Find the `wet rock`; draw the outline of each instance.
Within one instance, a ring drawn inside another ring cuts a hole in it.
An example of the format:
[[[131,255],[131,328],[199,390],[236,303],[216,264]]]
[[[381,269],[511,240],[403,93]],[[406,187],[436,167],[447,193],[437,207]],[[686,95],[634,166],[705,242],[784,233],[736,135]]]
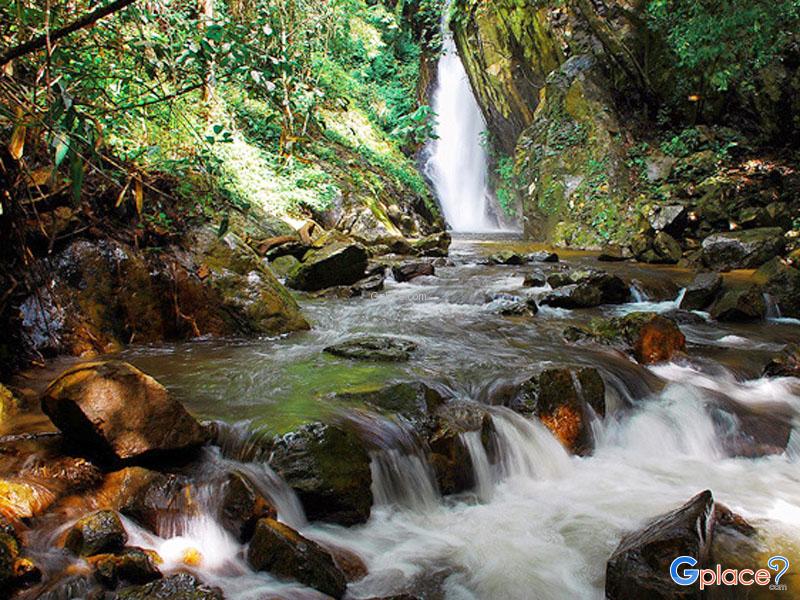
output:
[[[539,251],[528,255],[527,258],[529,262],[544,263],[558,263],[560,260],[559,255],[553,252]]]
[[[204,584],[193,575],[186,573],[179,573],[169,577],[152,582],[145,585],[125,588],[115,593],[114,600],[152,600],[156,599],[175,600],[224,600],[224,596],[221,590]]]
[[[609,319],[594,319],[586,326],[579,327],[573,326],[566,329],[564,333],[565,339],[570,342],[589,341],[616,346],[631,353],[641,364],[652,364],[670,360],[686,351],[685,337],[676,323],[663,315],[639,312]]]
[[[540,304],[569,309],[589,308],[599,306],[603,304],[621,304],[630,300],[630,288],[620,277],[601,271],[590,270],[567,273],[556,273],[548,276],[548,282],[555,290],[547,294],[540,299]]]
[[[325,348],[324,352],[340,357],[355,360],[386,362],[405,362],[410,360],[412,353],[417,350],[417,345],[413,342],[397,338],[368,336],[357,338]]]
[[[375,293],[382,291],[385,285],[385,275],[381,272],[370,276],[356,283],[356,284],[352,287],[360,293],[357,295],[363,295]]]
[[[79,556],[93,556],[99,554],[111,553],[121,550],[127,541],[128,537],[124,527],[118,515],[112,511],[100,511],[82,518],[68,531],[64,544],[65,548]]]
[[[1,384],[0,385],[0,425],[17,409],[17,403],[11,391]]]
[[[17,577],[15,566],[20,554],[20,542],[13,528],[0,514],[0,589],[10,589],[13,585]]]
[[[563,445],[575,454],[584,455],[591,453],[593,445],[591,430],[591,412],[595,413],[601,417],[605,415],[605,385],[598,371],[593,368],[559,368],[546,370],[523,383],[517,391],[506,400],[506,405],[513,410],[527,416],[535,416],[544,424]]]
[[[714,423],[715,430],[723,448],[728,455],[736,457],[756,458],[783,454],[787,449],[792,431],[793,416],[784,404],[774,403],[750,407],[724,398],[719,398],[708,410]]]
[[[448,256],[450,246],[452,242],[452,236],[447,232],[441,232],[416,240],[411,243],[411,248],[413,253],[419,256],[436,257],[444,257]]]
[[[347,526],[367,522],[372,504],[370,458],[360,438],[354,433],[341,427],[315,423],[276,439],[269,461],[272,467],[297,494],[309,520],[337,523]]]
[[[698,310],[702,310],[711,305],[721,290],[723,285],[723,278],[719,273],[711,272],[699,273],[687,288],[680,305],[680,309],[689,311]]]
[[[722,270],[756,268],[780,254],[786,244],[783,232],[780,228],[758,228],[749,230],[720,233],[709,236],[702,243],[702,261],[705,266],[714,269]]]
[[[521,254],[511,251],[501,251],[501,252],[491,255],[487,260],[489,264],[498,265],[506,265],[519,266],[524,264],[527,260]]]
[[[533,298],[524,299],[517,296],[502,293],[492,295],[490,301],[486,304],[487,311],[504,316],[532,316],[538,314],[538,306]]]
[[[475,485],[475,475],[470,455],[461,435],[479,431],[480,441],[492,461],[494,452],[493,441],[495,430],[491,415],[485,407],[471,402],[457,402],[453,401],[442,405],[436,410],[431,433],[428,439],[428,444],[431,450],[430,461],[434,469],[440,491],[446,495],[461,493],[472,489]]]
[[[398,282],[407,282],[422,276],[435,276],[435,268],[431,263],[425,262],[414,262],[412,263],[405,263],[401,265],[392,267],[392,272],[394,279]]]
[[[762,265],[756,272],[754,278],[757,283],[763,286],[764,290],[772,296],[777,303],[782,315],[788,317],[800,318],[800,269],[791,266],[781,258],[777,257]]]
[[[184,452],[202,446],[207,440],[206,430],[158,382],[127,363],[116,361],[83,364],[67,370],[47,388],[42,397],[42,409],[67,438],[117,460],[133,460],[157,454]]]
[[[94,575],[96,580],[107,588],[113,589],[122,583],[136,585],[146,584],[162,578],[162,574],[157,565],[161,562],[161,558],[153,551],[132,547],[128,547],[115,554],[101,554],[93,556],[88,560],[94,569]]]
[[[277,512],[271,501],[264,497],[244,474],[240,472],[231,472],[227,477],[222,489],[222,499],[220,511],[220,521],[224,527],[245,544],[251,538],[257,522],[263,518],[277,519]]]
[[[606,597],[610,600],[637,600],[641,598],[669,600],[700,597],[698,587],[678,587],[670,576],[670,565],[675,558],[681,556],[692,556],[699,561],[697,568],[708,568],[714,564],[714,550],[720,546],[715,539],[736,534],[747,537],[753,536],[756,532],[746,521],[715,502],[710,491],[704,491],[680,508],[652,520],[641,529],[625,536],[607,563],[606,576]]]
[[[763,290],[758,286],[751,286],[747,288],[728,291],[717,300],[710,308],[711,317],[717,321],[730,322],[750,322],[764,320],[766,313],[766,305],[763,295]]]
[[[324,547],[331,555],[337,567],[345,576],[348,583],[360,581],[368,575],[368,568],[362,557],[355,552],[348,549],[333,545],[328,543]]]
[[[676,323],[669,319],[658,315],[648,319],[641,325],[633,345],[634,356],[639,363],[645,365],[656,364],[672,360],[676,355],[686,353],[686,338]]]
[[[292,288],[304,291],[313,292],[332,287],[341,286],[348,286],[356,283],[364,277],[368,264],[368,255],[366,249],[362,246],[342,237],[322,240],[327,244],[320,247],[315,247],[304,256],[302,263],[295,268],[287,277],[287,285]]]
[[[800,346],[796,344],[790,344],[778,355],[773,358],[766,366],[763,372],[763,376],[770,377],[793,377],[800,378]]]
[[[673,309],[660,314],[665,318],[669,319],[679,325],[701,325],[706,323],[706,319],[696,313],[680,309]]]
[[[543,287],[547,285],[547,277],[542,271],[538,270],[530,273],[526,275],[522,285],[525,287]]]
[[[335,399],[341,402],[366,405],[384,414],[400,416],[412,423],[417,431],[422,431],[427,425],[428,420],[446,400],[439,391],[421,382],[403,382],[371,390],[336,394]]]
[[[622,262],[633,258],[633,254],[631,253],[630,249],[624,246],[614,244],[610,244],[602,247],[602,248],[598,257],[598,261],[605,262]]]
[[[334,598],[342,598],[346,592],[347,582],[345,575],[335,563],[331,554],[318,544],[304,537],[286,525],[271,519],[262,519],[257,524],[248,552],[248,561],[257,571],[265,571],[283,579],[292,579],[317,590]]]
[[[639,262],[654,264],[676,264],[682,258],[682,250],[679,243],[670,235],[662,230],[654,234],[652,233],[645,233],[637,235],[632,239],[631,246],[632,253]]]

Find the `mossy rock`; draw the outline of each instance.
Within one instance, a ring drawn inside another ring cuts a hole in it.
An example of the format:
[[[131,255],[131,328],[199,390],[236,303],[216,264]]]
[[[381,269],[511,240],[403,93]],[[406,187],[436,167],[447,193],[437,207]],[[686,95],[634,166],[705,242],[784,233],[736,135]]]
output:
[[[101,511],[82,518],[69,530],[63,546],[78,556],[92,556],[100,554],[111,553],[122,550],[129,537],[117,513],[113,511]]]

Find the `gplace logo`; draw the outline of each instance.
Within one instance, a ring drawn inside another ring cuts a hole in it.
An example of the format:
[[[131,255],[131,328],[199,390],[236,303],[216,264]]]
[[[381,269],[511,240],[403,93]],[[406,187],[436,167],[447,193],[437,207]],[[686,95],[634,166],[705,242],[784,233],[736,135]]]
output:
[[[782,556],[772,556],[767,563],[768,569],[724,569],[718,564],[715,569],[696,569],[698,562],[695,558],[688,556],[682,556],[675,559],[670,565],[670,575],[673,581],[681,586],[692,586],[699,582],[700,591],[712,586],[769,586],[769,590],[780,591],[785,591],[788,586],[780,584],[780,580],[789,568],[789,560]],[[776,573],[773,583],[771,570]]]

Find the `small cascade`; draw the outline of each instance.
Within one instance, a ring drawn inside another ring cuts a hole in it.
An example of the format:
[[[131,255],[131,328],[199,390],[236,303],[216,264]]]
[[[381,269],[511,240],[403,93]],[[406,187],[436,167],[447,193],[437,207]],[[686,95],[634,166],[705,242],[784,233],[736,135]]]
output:
[[[496,484],[496,475],[482,441],[481,431],[473,431],[460,434],[460,439],[468,451],[471,460],[473,472],[475,480],[475,491],[482,502],[489,502],[492,497],[494,488]]]
[[[372,490],[376,506],[398,506],[418,512],[424,512],[437,506],[440,501],[440,495],[437,488],[434,474],[421,451],[411,454],[395,449],[386,449],[371,453]]]
[[[770,294],[765,292],[763,295],[766,307],[766,312],[765,317],[769,320],[773,320],[782,319],[782,314],[778,303],[774,297]]]

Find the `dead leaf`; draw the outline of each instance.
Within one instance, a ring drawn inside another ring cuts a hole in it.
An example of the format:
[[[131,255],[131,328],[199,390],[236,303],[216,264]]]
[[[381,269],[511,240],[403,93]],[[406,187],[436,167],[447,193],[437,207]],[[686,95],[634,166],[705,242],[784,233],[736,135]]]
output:
[[[200,279],[203,280],[207,279],[210,275],[211,274],[210,270],[208,266],[204,264],[202,264],[198,269],[197,274]]]
[[[135,204],[138,215],[141,217],[143,208],[144,195],[143,190],[143,186],[141,180],[136,179],[134,183],[134,192]]]
[[[24,151],[25,140],[26,136],[26,125],[20,124],[15,127],[8,146],[9,152],[12,158],[18,161],[21,159]]]

